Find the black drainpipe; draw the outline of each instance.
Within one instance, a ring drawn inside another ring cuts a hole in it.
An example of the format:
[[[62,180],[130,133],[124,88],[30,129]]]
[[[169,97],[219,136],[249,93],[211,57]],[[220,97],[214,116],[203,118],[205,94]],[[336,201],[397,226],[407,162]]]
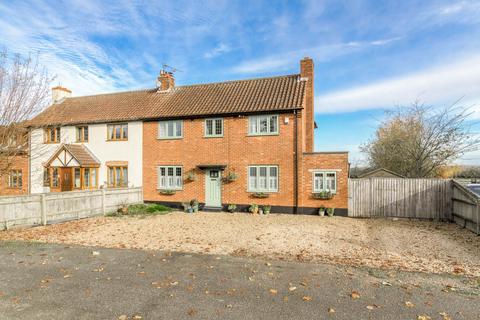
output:
[[[294,119],[295,117],[294,126],[294,209],[294,214],[298,214],[298,121],[297,112],[295,109],[294,114]]]

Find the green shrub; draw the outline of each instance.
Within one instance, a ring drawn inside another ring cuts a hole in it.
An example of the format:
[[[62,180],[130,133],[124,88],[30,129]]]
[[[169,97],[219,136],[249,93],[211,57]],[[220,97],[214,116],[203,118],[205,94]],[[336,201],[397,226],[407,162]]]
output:
[[[151,213],[164,212],[164,213],[172,211],[172,209],[166,206],[158,204],[149,204],[146,209],[145,211],[149,213]]]

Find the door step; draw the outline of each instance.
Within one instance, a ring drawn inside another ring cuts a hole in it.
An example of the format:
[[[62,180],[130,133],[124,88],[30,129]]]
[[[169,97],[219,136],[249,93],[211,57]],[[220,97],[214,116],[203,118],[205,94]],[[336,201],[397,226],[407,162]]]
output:
[[[202,209],[202,211],[215,212],[221,212],[223,208],[221,207],[205,206]]]

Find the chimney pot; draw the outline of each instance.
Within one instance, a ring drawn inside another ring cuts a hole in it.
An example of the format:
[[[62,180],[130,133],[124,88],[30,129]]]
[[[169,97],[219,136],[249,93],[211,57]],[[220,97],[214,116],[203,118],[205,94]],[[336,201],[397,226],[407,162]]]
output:
[[[64,87],[60,86],[57,86],[52,88],[52,104],[54,104],[58,103],[62,101],[66,98],[70,98],[72,93],[72,91]]]
[[[157,86],[159,91],[165,91],[173,89],[175,86],[175,81],[174,76],[172,72],[168,72],[164,70],[161,70],[159,75],[157,79]]]

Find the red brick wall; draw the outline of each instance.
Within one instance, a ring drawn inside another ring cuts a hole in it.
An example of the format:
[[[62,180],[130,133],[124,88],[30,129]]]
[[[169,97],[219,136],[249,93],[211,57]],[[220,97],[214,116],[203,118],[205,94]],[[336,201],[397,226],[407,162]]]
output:
[[[201,202],[205,202],[205,185],[204,172],[195,167],[200,164],[227,164],[226,172],[233,171],[239,176],[236,181],[222,184],[222,203],[249,204],[253,203],[286,206],[292,206],[293,200],[293,159],[294,155],[293,144],[293,114],[280,115],[279,124],[279,135],[269,136],[248,136],[248,117],[236,117],[224,118],[224,136],[220,138],[204,138],[204,119],[184,120],[184,139],[172,140],[158,140],[158,122],[144,122],[143,151],[143,163],[144,199],[148,201],[172,201],[179,202],[196,198]],[[262,165],[279,165],[279,192],[271,194],[269,198],[265,199],[254,198],[247,191],[247,166],[252,165]],[[191,170],[195,170],[198,180],[191,182],[184,180],[183,190],[171,196],[160,195],[157,190],[158,173],[156,168],[160,165],[183,165],[184,175]],[[285,117],[289,118],[289,124],[284,124]]]
[[[321,206],[339,208],[348,208],[348,153],[344,152],[340,153],[309,153],[303,154],[302,161],[303,172],[301,184],[302,191],[299,206],[302,207],[317,208]],[[324,170],[336,170],[337,182],[337,191],[333,198],[329,200],[320,200],[312,198],[313,188],[313,169]]]
[[[204,172],[196,168],[199,164],[220,164],[227,165],[225,172],[234,171],[238,176],[237,181],[222,184],[222,203],[226,204],[231,203],[247,205],[252,203],[294,207],[294,129],[295,123],[293,114],[282,114],[279,120],[279,135],[269,136],[248,136],[248,117],[234,117],[224,118],[224,136],[220,138],[204,138],[204,119],[184,120],[184,139],[168,140],[158,140],[158,122],[145,122],[143,140],[143,165],[144,199],[148,201],[183,202],[196,198],[201,202],[205,202],[205,181]],[[347,208],[346,179],[348,160],[346,154],[302,154],[304,146],[302,142],[303,133],[302,122],[300,117],[298,123],[299,149],[299,160],[298,164],[299,172],[299,206],[314,207],[320,207],[319,200],[310,199],[312,180],[312,174],[307,169],[339,169],[338,193],[328,206]],[[279,165],[279,192],[270,194],[269,198],[263,199],[254,198],[247,190],[248,165]],[[183,165],[184,178],[183,190],[177,192],[173,195],[160,195],[157,189],[158,174],[157,165]],[[184,180],[186,175],[191,170],[195,171],[197,179],[193,182]],[[285,117],[289,117],[289,123],[285,124]]]
[[[8,188],[8,175],[0,176],[0,196],[17,195],[24,194],[28,194],[28,180],[29,174],[28,155],[16,156],[9,169],[22,170],[22,177],[23,183],[22,188]]]
[[[305,89],[304,106],[305,116],[304,123],[305,138],[304,143],[306,152],[314,152],[314,64],[311,58],[306,57],[300,61],[300,69],[302,78],[306,79]]]

